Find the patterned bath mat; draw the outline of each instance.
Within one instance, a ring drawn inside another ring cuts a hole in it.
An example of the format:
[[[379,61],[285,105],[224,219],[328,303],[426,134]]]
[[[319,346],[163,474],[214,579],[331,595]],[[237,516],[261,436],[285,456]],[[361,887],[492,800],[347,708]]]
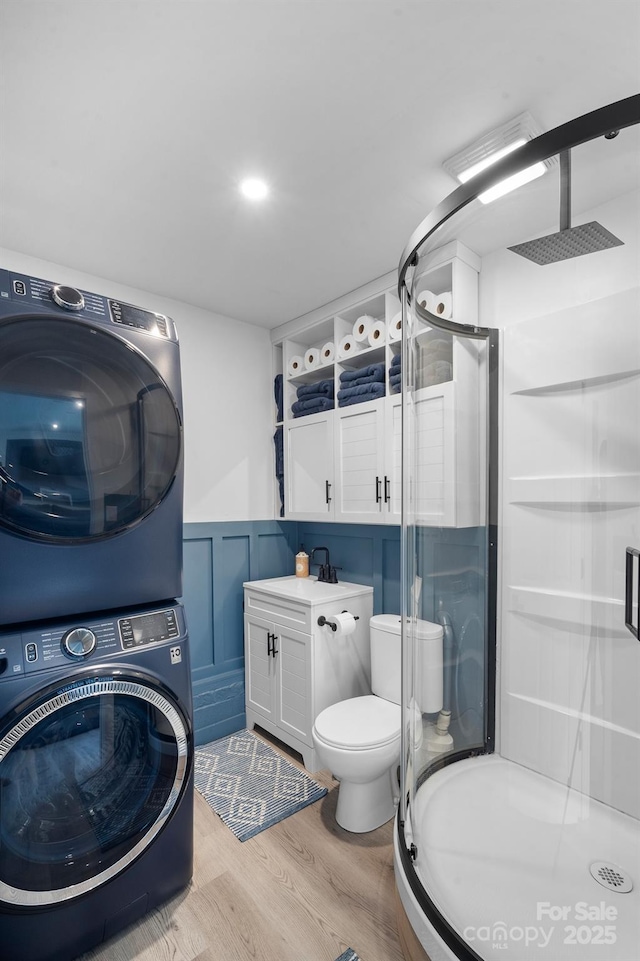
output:
[[[245,841],[324,796],[328,791],[306,774],[300,771],[250,731],[244,730],[195,749],[195,786],[216,813],[241,841]]]

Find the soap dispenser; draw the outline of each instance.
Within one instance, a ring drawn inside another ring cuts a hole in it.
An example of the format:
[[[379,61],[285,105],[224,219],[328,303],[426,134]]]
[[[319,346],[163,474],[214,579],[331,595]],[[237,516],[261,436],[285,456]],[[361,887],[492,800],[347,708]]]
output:
[[[301,551],[295,556],[295,573],[297,577],[309,577],[309,555],[305,553],[301,545]]]

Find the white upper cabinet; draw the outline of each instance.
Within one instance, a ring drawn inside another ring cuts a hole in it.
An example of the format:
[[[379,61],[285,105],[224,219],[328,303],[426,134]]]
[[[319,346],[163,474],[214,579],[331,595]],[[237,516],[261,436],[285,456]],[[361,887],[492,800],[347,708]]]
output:
[[[333,461],[333,444],[334,420],[333,411],[301,417],[288,424],[285,429],[286,444],[285,449],[285,495],[286,517],[290,519],[319,520],[333,519],[334,514],[333,501],[334,474]]]
[[[371,293],[366,299],[336,301],[332,315],[323,317],[318,310],[306,320],[286,325],[286,336],[275,344],[283,377],[283,409],[286,519],[323,520],[357,523],[397,524],[401,523],[401,487],[402,423],[401,394],[396,392],[401,348],[401,307],[393,285]],[[472,341],[418,323],[415,356],[415,380],[409,402],[416,406],[418,429],[412,454],[420,463],[421,488],[415,501],[419,506],[418,523],[436,526],[469,527],[479,523],[478,434],[484,400],[479,396],[477,359]],[[430,312],[472,326],[477,324],[479,258],[456,241],[436,252],[420,279],[419,294],[424,292]],[[357,403],[340,393],[357,387]]]

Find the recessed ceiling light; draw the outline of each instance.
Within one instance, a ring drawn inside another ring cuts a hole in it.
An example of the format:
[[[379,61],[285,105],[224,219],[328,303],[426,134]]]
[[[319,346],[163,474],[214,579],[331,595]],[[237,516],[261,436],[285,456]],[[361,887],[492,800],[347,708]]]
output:
[[[258,178],[247,178],[241,182],[240,187],[241,192],[247,199],[254,200],[262,200],[268,195],[269,191],[267,184],[262,180]]]

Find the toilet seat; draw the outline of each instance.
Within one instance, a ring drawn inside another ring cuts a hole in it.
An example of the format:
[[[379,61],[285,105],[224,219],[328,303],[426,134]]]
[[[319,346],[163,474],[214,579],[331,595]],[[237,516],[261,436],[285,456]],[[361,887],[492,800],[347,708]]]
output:
[[[346,748],[355,751],[381,747],[399,739],[401,731],[401,709],[399,705],[374,695],[366,695],[339,702],[330,706],[321,712],[316,719],[314,726],[316,735],[328,745],[337,748]]]

